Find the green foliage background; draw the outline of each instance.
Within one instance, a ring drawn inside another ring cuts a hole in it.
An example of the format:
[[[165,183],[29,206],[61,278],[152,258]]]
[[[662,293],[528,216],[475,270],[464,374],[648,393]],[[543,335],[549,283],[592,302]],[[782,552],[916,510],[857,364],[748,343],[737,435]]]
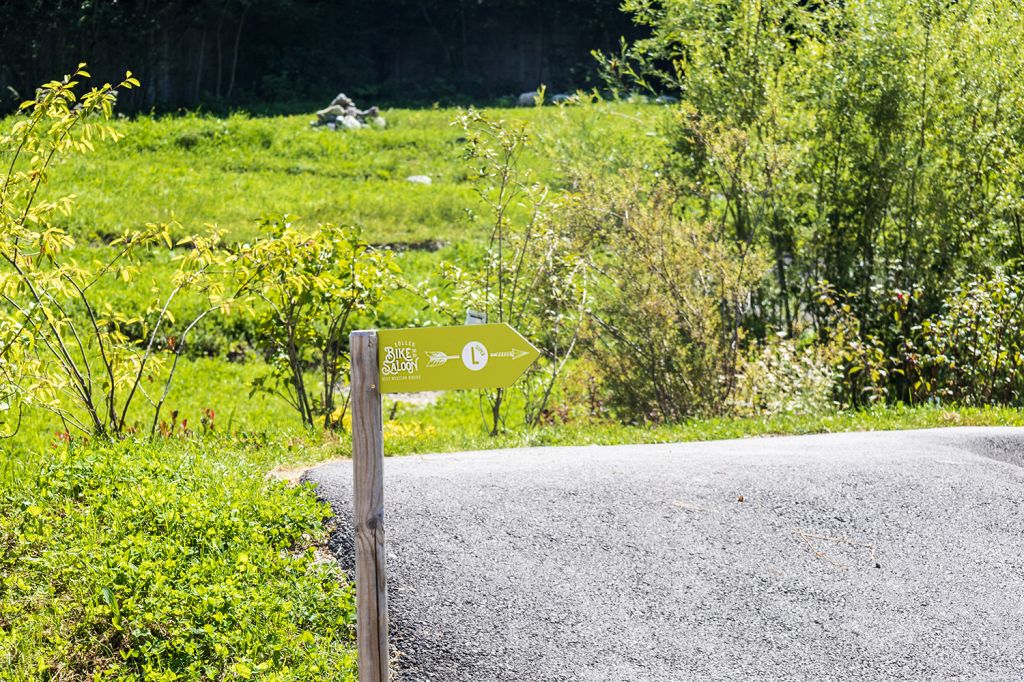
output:
[[[1024,24],[1021,5],[993,0],[956,4],[919,0],[797,4],[781,0],[630,0],[623,5],[651,34],[602,61],[607,75],[625,86],[672,91],[681,101],[668,134],[673,150],[662,166],[678,196],[680,214],[716,226],[721,239],[760,249],[772,259],[772,273],[738,320],[762,339],[777,331],[829,340],[841,316],[852,314],[862,339],[877,349],[888,366],[878,391],[848,395],[854,405],[882,394],[889,400],[917,400],[920,378],[904,368],[910,326],[892,323],[892,300],[913,296],[917,323],[944,310],[949,289],[977,278],[1018,272],[1024,252]],[[821,287],[844,293],[847,311],[832,309]]]
[[[500,446],[661,441],[850,429],[1022,422],[1024,337],[1021,326],[1024,182],[1024,29],[1019,5],[992,0],[952,5],[925,0],[795,4],[778,0],[627,0],[624,8],[651,34],[601,62],[623,101],[487,112],[488,118],[524,120],[532,140],[518,161],[563,201],[543,224],[594,273],[579,348],[532,429],[507,429],[489,437],[486,398],[462,392],[385,404],[388,454]],[[29,410],[16,438],[0,443],[0,679],[352,679],[351,588],[336,570],[316,560],[328,514],[309,489],[268,481],[267,469],[348,454],[343,416],[333,434],[305,429],[279,396],[246,391],[274,363],[257,301],[250,309],[205,319],[184,358],[157,439],[116,442],[70,434],[39,410]],[[42,201],[76,195],[74,212],[53,214],[51,227],[75,237],[74,257],[87,264],[110,256],[109,238],[161,221],[174,239],[215,228],[240,253],[270,235],[266,214],[289,214],[297,223],[354,226],[371,245],[391,249],[409,287],[359,315],[359,322],[382,327],[450,322],[455,281],[436,266],[445,259],[470,273],[487,269],[490,223],[470,183],[478,173],[452,109],[385,110],[389,129],[337,133],[309,128],[307,116],[143,116],[111,123],[126,141],[58,161]],[[188,243],[139,251],[130,280],[97,282],[95,296],[130,321],[120,330],[129,349],[145,337],[154,299],[170,282]],[[203,292],[186,292],[176,304],[176,320],[187,320],[210,302]],[[679,97],[674,106],[642,104],[628,92],[643,87]],[[530,206],[512,203],[507,224],[530,225]],[[171,321],[157,343],[171,349],[182,326]],[[527,401],[510,393],[506,409],[528,411]],[[410,175],[429,175],[431,186],[407,182]],[[143,418],[134,405],[127,422]]]

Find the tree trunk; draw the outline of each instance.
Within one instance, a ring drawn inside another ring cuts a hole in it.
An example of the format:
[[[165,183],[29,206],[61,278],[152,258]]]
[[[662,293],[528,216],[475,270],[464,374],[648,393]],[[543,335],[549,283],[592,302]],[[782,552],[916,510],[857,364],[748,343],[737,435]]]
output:
[[[231,71],[229,83],[226,94],[226,99],[230,101],[235,83],[240,45],[240,42],[245,20],[251,5],[247,3],[244,8],[237,27],[234,43]]]

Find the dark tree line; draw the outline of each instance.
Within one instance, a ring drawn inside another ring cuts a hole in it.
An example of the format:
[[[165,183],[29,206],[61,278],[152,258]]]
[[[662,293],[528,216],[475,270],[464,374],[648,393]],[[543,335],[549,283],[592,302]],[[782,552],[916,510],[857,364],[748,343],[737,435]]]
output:
[[[120,110],[159,108],[255,106],[277,107],[329,100],[339,90],[377,101],[414,103],[515,94],[543,83],[557,89],[583,87],[595,82],[591,49],[609,49],[632,30],[628,18],[618,11],[618,0],[386,0],[375,1],[279,0],[5,0],[0,5],[0,104],[7,110],[39,83],[66,72],[80,62],[88,62],[95,79],[114,80],[130,68],[143,81],[143,89],[121,100]]]

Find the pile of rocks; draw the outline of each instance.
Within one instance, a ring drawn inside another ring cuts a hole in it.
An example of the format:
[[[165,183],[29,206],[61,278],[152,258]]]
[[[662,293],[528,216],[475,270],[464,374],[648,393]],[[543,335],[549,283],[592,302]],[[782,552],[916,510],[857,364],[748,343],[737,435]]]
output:
[[[522,107],[531,107],[535,106],[542,96],[538,90],[528,92],[524,92],[519,95],[517,99],[517,106]],[[573,97],[567,93],[556,93],[552,95],[546,95],[544,99],[545,103],[560,104],[568,102]]]
[[[380,114],[378,107],[373,106],[365,110],[359,110],[351,99],[343,93],[339,93],[334,99],[329,106],[316,112],[317,120],[312,122],[312,126],[324,126],[331,130],[350,130],[371,127],[382,129],[386,127],[386,121]]]

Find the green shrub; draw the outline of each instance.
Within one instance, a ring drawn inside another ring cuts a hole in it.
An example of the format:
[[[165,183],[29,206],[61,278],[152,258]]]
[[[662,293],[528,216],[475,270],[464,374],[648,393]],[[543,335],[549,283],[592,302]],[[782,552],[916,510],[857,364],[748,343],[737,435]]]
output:
[[[738,360],[743,349],[744,333],[740,323],[751,312],[751,292],[766,271],[764,261],[755,250],[740,248],[733,241],[719,238],[715,226],[676,216],[671,193],[661,181],[651,186],[634,172],[608,180],[580,179],[583,190],[573,199],[572,225],[582,250],[591,254],[595,264],[590,313],[595,332],[590,345],[603,385],[608,393],[607,406],[622,419],[631,422],[671,422],[694,416],[726,413],[729,397],[735,387]]]
[[[874,291],[870,294],[878,303],[872,314],[872,322],[866,325],[856,313],[860,302],[860,294],[840,292],[829,282],[820,282],[816,303],[812,310],[822,352],[827,353],[838,377],[835,387],[835,397],[841,408],[861,408],[881,402],[915,401],[919,387],[920,353],[920,334],[924,294],[922,290],[907,291],[901,290]]]
[[[886,342],[885,317],[879,314],[891,292],[921,290],[924,317],[938,312],[948,287],[1024,258],[1024,78],[1024,20],[1019,3],[989,0],[967,3],[936,3],[929,0],[879,0],[872,2],[795,3],[788,0],[627,0],[623,6],[650,34],[605,63],[608,76],[677,95],[681,101],[668,134],[675,150],[658,169],[670,178],[685,216],[717,225],[723,237],[762,246],[772,257],[771,277],[761,286],[756,332],[782,328],[792,336],[816,304],[817,282],[826,278],[840,291],[857,294],[850,302],[864,334]]]
[[[352,647],[353,593],[333,562],[319,563],[313,547],[324,540],[324,521],[330,512],[306,489],[266,481],[259,463],[219,442],[208,441],[195,444],[56,445],[32,465],[17,465],[28,458],[8,453],[0,484],[0,680],[173,680],[178,679],[355,680]]]
[[[1024,407],[1024,280],[1021,276],[998,273],[990,278],[976,277],[951,292],[946,298],[939,314],[923,322],[920,327],[921,350],[907,359],[918,368],[914,388],[918,400],[936,398],[945,402],[970,405],[1004,404]]]
[[[463,322],[466,309],[482,313],[488,322],[508,323],[537,345],[542,357],[517,381],[514,391],[519,394],[514,402],[522,407],[522,424],[528,427],[538,426],[564,368],[576,348],[585,323],[588,294],[586,258],[578,252],[557,219],[558,202],[550,196],[550,187],[540,182],[522,161],[532,141],[528,126],[522,121],[495,120],[472,108],[454,121],[466,133],[466,157],[482,209],[481,219],[490,229],[486,250],[482,258],[443,264],[442,274],[447,286],[453,289],[458,303],[448,310],[457,324]],[[486,422],[492,436],[509,427],[511,406],[508,389],[501,388],[480,393],[487,408]]]
[[[920,290],[909,291],[895,290],[874,295],[880,301],[874,333],[866,333],[854,312],[856,295],[839,294],[828,284],[823,285],[817,314],[826,334],[833,364],[842,380],[836,383],[836,398],[843,407],[860,407],[876,402],[938,403],[976,406],[994,404],[1023,406],[1024,398],[1024,277],[998,272],[991,276],[976,276],[945,294],[939,312],[924,316],[921,303],[926,295]]]
[[[296,410],[306,426],[322,425],[326,428],[341,428],[349,398],[342,390],[349,366],[348,335],[360,323],[374,320],[380,305],[403,285],[392,252],[373,249],[354,229],[323,224],[314,230],[301,230],[286,219],[266,219],[264,229],[273,235],[240,248],[234,261],[247,300],[255,306],[262,347],[271,364],[271,371],[255,383],[253,389],[278,395]],[[317,377],[310,382],[309,371]]]
[[[117,96],[110,83],[77,95],[79,80],[90,78],[81,64],[73,74],[41,86],[34,99],[22,103],[23,115],[0,138],[0,154],[5,172],[0,177],[0,320],[0,424],[6,426],[8,436],[17,431],[25,407],[45,409],[55,414],[66,429],[101,436],[121,436],[139,428],[127,419],[133,403],[143,395],[153,409],[149,432],[155,431],[178,361],[191,330],[207,315],[222,308],[230,296],[211,275],[212,267],[223,264],[217,236],[184,238],[176,245],[190,247],[176,256],[176,267],[154,291],[145,310],[114,309],[97,295],[99,282],[117,280],[120,287],[130,284],[139,271],[138,251],[161,244],[171,249],[170,227],[151,224],[142,229],[127,231],[107,244],[106,258],[83,263],[74,257],[75,240],[54,222],[55,216],[71,214],[74,196],[46,201],[40,193],[53,165],[62,158],[94,150],[93,140],[119,139],[120,135],[109,123]],[[171,303],[184,291],[199,296],[207,304],[191,319],[183,321],[175,344],[157,344],[158,336],[174,317]],[[129,89],[140,84],[128,73],[118,87]],[[158,385],[148,393],[141,385],[146,381]]]
[[[816,415],[835,411],[836,405],[833,399],[833,393],[840,375],[829,360],[830,348],[813,345],[803,346],[790,338],[770,338],[741,357],[738,364],[736,386],[729,399],[731,414],[744,417],[772,417],[780,415]]]

